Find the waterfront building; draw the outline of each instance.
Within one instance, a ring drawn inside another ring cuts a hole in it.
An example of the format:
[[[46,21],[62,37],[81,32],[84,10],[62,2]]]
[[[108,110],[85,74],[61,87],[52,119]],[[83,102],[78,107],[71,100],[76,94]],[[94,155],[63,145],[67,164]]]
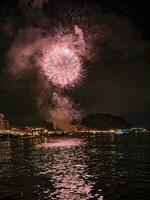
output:
[[[8,130],[10,128],[9,121],[5,118],[3,114],[1,112],[0,117],[0,130]]]

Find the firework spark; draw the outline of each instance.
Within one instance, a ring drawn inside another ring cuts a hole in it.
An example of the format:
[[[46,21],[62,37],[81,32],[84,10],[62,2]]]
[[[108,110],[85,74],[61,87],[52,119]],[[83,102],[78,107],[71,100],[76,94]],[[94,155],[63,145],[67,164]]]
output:
[[[62,44],[58,44],[54,46],[53,46],[49,52],[44,56],[43,68],[42,69],[44,73],[47,77],[52,83],[52,84],[60,87],[63,88],[70,86],[72,86],[79,81],[81,77],[82,67],[81,62],[79,56],[70,48],[66,46],[68,45]]]
[[[76,27],[78,27],[76,24],[75,28],[74,33],[70,34],[64,34],[61,31],[56,34],[56,36],[49,42],[43,44],[45,45],[41,47],[42,52],[42,56],[39,58],[38,56],[38,60],[41,70],[41,71],[52,84],[58,87],[63,88],[71,87],[75,85],[80,81],[82,76],[83,76],[82,57],[84,56],[85,52],[85,47],[83,38],[83,34],[80,29]]]

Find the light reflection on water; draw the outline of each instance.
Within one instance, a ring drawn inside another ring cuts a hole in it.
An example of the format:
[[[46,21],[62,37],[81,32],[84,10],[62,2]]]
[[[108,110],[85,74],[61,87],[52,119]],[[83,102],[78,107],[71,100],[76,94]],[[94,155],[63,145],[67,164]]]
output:
[[[53,191],[51,188],[44,191],[51,200],[61,199],[68,200],[78,200],[95,199],[103,200],[103,196],[99,193],[100,194],[96,194],[92,193],[95,183],[96,182],[92,181],[93,177],[92,175],[88,173],[88,167],[85,161],[88,159],[83,150],[82,147],[85,143],[83,140],[79,139],[63,139],[61,140],[54,140],[49,143],[43,143],[36,146],[39,148],[48,148],[51,153],[51,154],[50,158],[47,157],[46,159],[50,159],[45,164],[39,167],[40,169],[40,174],[43,174],[50,178],[50,180],[53,186]]]
[[[150,135],[146,135],[140,134],[134,135],[97,135],[93,136],[91,135],[78,138],[41,138],[32,138],[12,139],[4,141],[0,140],[0,200],[65,200],[69,199],[80,200],[96,200],[100,199],[111,200],[149,200],[150,194]]]
[[[82,145],[84,144],[82,140],[81,139],[77,139],[73,138],[75,139],[54,139],[56,140],[52,139],[49,143],[46,143],[48,142],[39,144],[35,147],[42,148],[55,148],[53,147],[58,148],[64,147],[68,148],[76,146]]]

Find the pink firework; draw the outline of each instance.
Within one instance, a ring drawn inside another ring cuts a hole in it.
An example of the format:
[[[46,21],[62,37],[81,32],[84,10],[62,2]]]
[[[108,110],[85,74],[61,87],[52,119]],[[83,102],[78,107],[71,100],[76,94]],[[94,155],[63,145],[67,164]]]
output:
[[[41,48],[42,52],[42,56],[37,59],[38,63],[40,67],[42,74],[44,74],[47,80],[54,85],[60,88],[66,88],[75,86],[80,81],[83,71],[82,64],[82,60],[85,55],[85,45],[83,37],[83,33],[81,29],[76,25],[73,32],[71,33],[66,33],[65,29],[61,30],[62,29],[58,30],[55,36],[49,38],[44,41],[43,42],[40,48]]]
[[[60,87],[63,88],[70,86],[74,86],[79,80],[81,76],[82,67],[80,58],[76,52],[66,44],[62,43],[57,43],[50,48],[44,56],[44,60],[43,64],[42,69],[44,73],[47,77],[52,83],[52,84]]]

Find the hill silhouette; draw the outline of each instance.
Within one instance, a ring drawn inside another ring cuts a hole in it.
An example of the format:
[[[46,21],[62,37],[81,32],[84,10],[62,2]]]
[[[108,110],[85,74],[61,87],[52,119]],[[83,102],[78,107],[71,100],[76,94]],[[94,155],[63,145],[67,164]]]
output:
[[[92,114],[88,115],[82,119],[81,124],[88,127],[97,129],[101,129],[118,128],[130,128],[131,126],[131,124],[127,121],[121,117],[120,116],[116,116],[109,114],[99,113],[95,113],[97,114]]]

